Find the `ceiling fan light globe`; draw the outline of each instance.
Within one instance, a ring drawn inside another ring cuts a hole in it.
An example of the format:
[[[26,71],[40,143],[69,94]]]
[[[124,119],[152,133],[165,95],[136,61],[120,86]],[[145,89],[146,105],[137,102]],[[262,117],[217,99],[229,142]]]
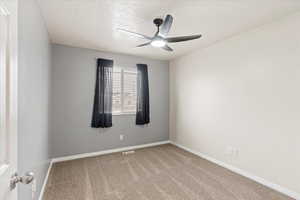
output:
[[[152,46],[157,47],[162,47],[166,45],[166,42],[163,40],[153,40],[151,43]]]

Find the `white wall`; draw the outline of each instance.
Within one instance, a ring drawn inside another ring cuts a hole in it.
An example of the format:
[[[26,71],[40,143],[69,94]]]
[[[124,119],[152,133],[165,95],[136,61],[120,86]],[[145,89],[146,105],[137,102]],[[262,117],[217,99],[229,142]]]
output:
[[[172,61],[170,65],[170,103],[170,134],[171,140],[194,150],[208,155],[214,158],[237,167],[294,191],[300,193],[300,111],[300,14],[296,14],[276,22],[257,29],[231,38]],[[239,155],[237,159],[232,159],[225,155],[226,149],[230,146],[239,149]]]
[[[55,157],[92,152],[134,145],[169,140],[169,69],[168,62],[142,58],[138,57],[79,48],[75,48],[61,45],[53,45],[52,50],[52,61],[53,65],[52,78],[52,106],[51,110],[52,114],[51,127],[51,156]],[[113,59],[115,66],[128,67],[136,67],[136,63],[144,63],[148,65],[150,96],[150,124],[145,126],[139,126],[135,125],[135,115],[129,115],[113,116],[113,127],[104,129],[90,128],[92,114],[96,71],[96,58],[100,58]],[[124,135],[124,141],[119,141],[120,134]]]
[[[19,174],[23,174],[28,171],[34,171],[37,182],[36,200],[39,194],[49,163],[48,142],[48,125],[50,81],[51,51],[48,35],[45,25],[38,6],[35,0],[29,0],[23,1],[19,0],[19,18],[18,33],[19,50],[18,99],[18,169]],[[27,185],[19,184],[19,200],[31,200],[31,188]]]

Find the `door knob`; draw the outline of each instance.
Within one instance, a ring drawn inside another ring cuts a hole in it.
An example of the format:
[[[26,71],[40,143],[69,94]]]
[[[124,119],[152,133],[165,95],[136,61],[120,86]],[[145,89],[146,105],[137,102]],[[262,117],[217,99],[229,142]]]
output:
[[[30,184],[34,179],[34,173],[32,172],[27,172],[24,176],[20,176],[16,173],[12,175],[10,182],[10,188],[11,190],[15,189],[17,183]]]

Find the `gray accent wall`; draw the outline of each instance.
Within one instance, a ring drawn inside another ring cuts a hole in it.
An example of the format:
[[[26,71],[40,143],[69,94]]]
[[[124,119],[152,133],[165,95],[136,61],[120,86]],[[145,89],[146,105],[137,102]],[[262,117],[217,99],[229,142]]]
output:
[[[38,6],[35,0],[28,0],[24,1],[19,1],[19,5],[18,18],[19,22],[18,27],[19,57],[18,61],[19,65],[18,72],[18,156],[18,170],[19,174],[23,174],[28,171],[34,171],[37,183],[37,191],[34,199],[38,199],[39,194],[49,165],[49,139],[48,141],[49,116],[50,69],[51,61],[51,46],[49,42],[48,34]],[[20,184],[18,186],[18,195],[20,200],[32,200],[31,195],[31,186]]]
[[[80,48],[75,48],[56,44],[52,46],[52,62],[53,66],[52,77],[52,105],[51,109],[52,113],[51,126],[51,157],[57,157],[92,152],[128,146],[169,140],[169,105],[169,69],[168,62],[149,59],[119,54],[102,52]],[[150,96],[151,124],[144,126],[135,126],[135,115],[127,115],[113,116],[113,127],[105,129],[95,129],[90,127],[92,111],[95,81],[96,65],[96,57],[110,59],[114,59],[114,66],[129,67],[135,67],[137,63],[143,63],[148,64],[149,72]],[[124,134],[124,140],[120,141],[120,134]]]

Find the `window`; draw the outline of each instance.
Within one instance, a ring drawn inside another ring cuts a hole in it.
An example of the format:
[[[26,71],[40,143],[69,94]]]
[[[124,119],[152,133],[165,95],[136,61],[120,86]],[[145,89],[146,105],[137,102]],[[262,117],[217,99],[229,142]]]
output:
[[[137,73],[136,69],[114,67],[113,76],[113,89],[112,106],[113,114],[135,114],[136,112],[136,100],[137,96],[136,92],[137,82]]]

